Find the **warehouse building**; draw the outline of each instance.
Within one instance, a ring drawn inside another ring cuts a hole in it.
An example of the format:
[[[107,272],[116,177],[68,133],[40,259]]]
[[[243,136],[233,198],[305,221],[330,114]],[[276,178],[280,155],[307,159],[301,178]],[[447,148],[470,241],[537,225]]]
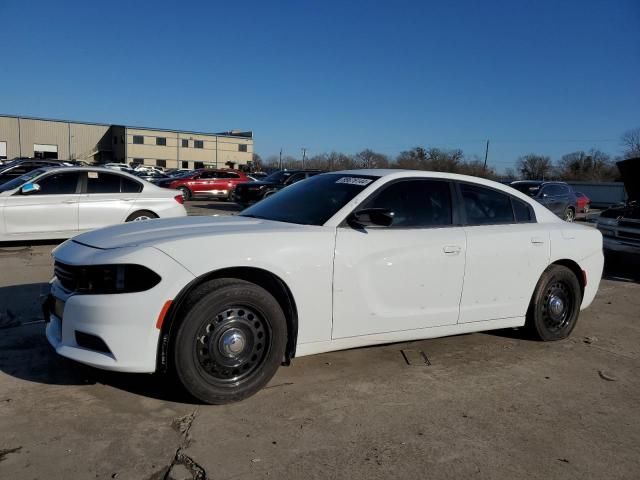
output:
[[[253,152],[253,132],[230,131],[219,133],[210,133],[67,121],[18,116],[0,115],[0,159],[10,159],[22,157],[51,158],[66,160],[82,160],[98,164],[111,162],[150,165],[168,168],[194,168],[213,167],[250,168]]]

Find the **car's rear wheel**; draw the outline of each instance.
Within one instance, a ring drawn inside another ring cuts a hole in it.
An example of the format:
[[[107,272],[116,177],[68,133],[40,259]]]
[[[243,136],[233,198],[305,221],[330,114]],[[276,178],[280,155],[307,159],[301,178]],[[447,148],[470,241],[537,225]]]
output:
[[[185,201],[191,200],[192,194],[190,190],[186,187],[179,187],[179,189],[182,193],[183,197]]]
[[[573,222],[575,218],[575,210],[571,207],[567,207],[564,213],[563,218],[565,221],[569,222]]]
[[[198,287],[190,296],[183,309],[184,313],[174,343],[173,362],[178,379],[193,396],[204,402],[212,404],[222,404],[241,400],[252,395],[262,388],[273,376],[284,357],[287,333],[285,316],[277,300],[263,288],[250,282],[233,279],[217,279]]]
[[[560,340],[568,337],[576,324],[582,299],[582,293],[580,284],[574,272],[568,268],[560,265],[552,265],[542,275],[537,285],[527,313],[526,326],[528,330],[538,338],[544,341]]]
[[[138,211],[133,213],[127,217],[126,222],[132,222],[143,221],[158,218],[158,217],[155,213],[148,211],[144,210],[146,211]]]

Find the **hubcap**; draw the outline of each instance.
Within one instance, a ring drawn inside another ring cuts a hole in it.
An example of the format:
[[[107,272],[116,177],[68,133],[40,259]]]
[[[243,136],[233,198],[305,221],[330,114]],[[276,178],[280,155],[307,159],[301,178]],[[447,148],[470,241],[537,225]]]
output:
[[[249,308],[237,306],[232,306],[220,312],[202,324],[196,336],[194,350],[199,365],[207,380],[216,384],[223,384],[238,383],[251,375],[260,365],[269,351],[270,343],[268,322],[256,311]]]
[[[558,331],[568,326],[571,320],[573,309],[573,302],[570,287],[563,282],[557,281],[549,286],[546,293],[543,306],[543,319],[548,328],[552,331]]]
[[[151,218],[147,216],[138,216],[140,217],[136,217],[133,221],[141,221],[148,220]]]

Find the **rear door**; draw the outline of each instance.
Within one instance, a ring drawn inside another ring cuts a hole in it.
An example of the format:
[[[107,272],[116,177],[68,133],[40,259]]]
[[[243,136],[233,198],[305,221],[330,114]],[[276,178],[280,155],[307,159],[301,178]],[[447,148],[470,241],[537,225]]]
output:
[[[536,284],[549,261],[549,236],[545,228],[536,222],[533,210],[527,203],[498,190],[470,183],[460,183],[459,188],[467,241],[464,285],[460,305],[460,323],[464,323],[524,316]]]
[[[141,183],[114,172],[92,171],[85,172],[83,195],[79,204],[79,230],[88,230],[124,222],[131,211],[134,203],[142,189]]]
[[[35,233],[56,232],[68,237],[78,231],[78,206],[80,186],[79,180],[81,175],[78,171],[66,171],[60,170],[39,178],[34,182],[40,186],[40,190],[24,195],[19,192],[6,199],[4,211],[4,217],[6,232],[10,235],[17,235]]]

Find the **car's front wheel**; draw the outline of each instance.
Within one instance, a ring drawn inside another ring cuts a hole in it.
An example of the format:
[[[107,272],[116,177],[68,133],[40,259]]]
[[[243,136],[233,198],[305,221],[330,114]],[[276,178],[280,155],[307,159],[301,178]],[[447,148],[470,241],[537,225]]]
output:
[[[253,283],[235,279],[216,279],[200,286],[191,294],[183,310],[182,322],[178,329],[174,345],[173,362],[178,379],[193,396],[204,402],[212,404],[222,404],[241,400],[252,395],[262,388],[273,376],[284,358],[287,334],[286,318],[277,300],[263,288]]]
[[[541,340],[546,341],[560,340],[568,337],[577,323],[582,297],[581,286],[574,272],[565,266],[557,265],[551,265],[542,275],[537,285],[527,313],[526,326],[528,330]]]

